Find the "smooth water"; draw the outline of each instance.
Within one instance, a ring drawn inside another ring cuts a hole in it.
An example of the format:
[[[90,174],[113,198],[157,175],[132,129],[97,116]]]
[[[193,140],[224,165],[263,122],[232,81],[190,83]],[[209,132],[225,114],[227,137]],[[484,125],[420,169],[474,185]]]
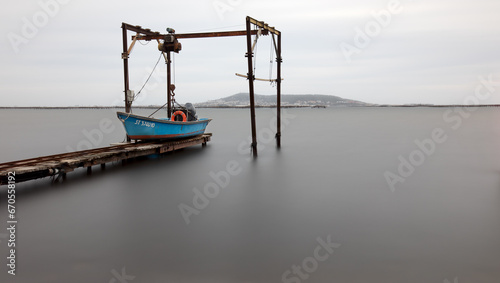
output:
[[[49,178],[17,184],[17,263],[15,276],[7,274],[7,197],[5,185],[0,191],[0,253],[1,257],[0,282],[294,282],[400,282],[411,283],[434,282],[499,282],[500,276],[500,141],[500,108],[486,108],[456,112],[451,108],[331,108],[327,109],[285,109],[283,116],[282,149],[275,149],[275,115],[272,109],[257,109],[259,158],[252,160],[250,153],[250,122],[248,109],[198,109],[199,116],[214,118],[206,130],[214,135],[207,147],[197,146],[164,156],[135,161],[123,166],[119,163],[108,165],[103,172],[97,165],[91,177],[83,169],[69,174],[66,183],[52,184]],[[1,110],[0,162],[28,158],[120,142],[124,137],[124,131],[113,110]],[[138,110],[138,114],[149,114],[149,110]]]

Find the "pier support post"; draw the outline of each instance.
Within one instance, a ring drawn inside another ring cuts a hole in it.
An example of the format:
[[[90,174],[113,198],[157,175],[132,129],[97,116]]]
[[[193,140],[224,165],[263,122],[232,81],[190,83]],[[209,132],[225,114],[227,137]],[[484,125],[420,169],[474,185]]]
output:
[[[277,78],[276,82],[277,92],[277,124],[276,143],[278,148],[282,147],[281,146],[281,65],[282,61],[281,54],[281,32],[280,32],[277,37],[278,37],[277,50],[276,49],[277,57],[276,59],[277,63]],[[274,36],[273,34],[273,38],[274,40]]]
[[[246,20],[247,44],[247,52],[246,56],[248,60],[248,75],[249,87],[250,105],[251,119],[252,139],[252,143],[251,145],[253,156],[256,157],[258,156],[257,151],[256,124],[255,119],[255,113],[254,90],[254,83],[253,64],[252,60],[253,56],[251,32],[251,24],[250,17],[247,17]]]

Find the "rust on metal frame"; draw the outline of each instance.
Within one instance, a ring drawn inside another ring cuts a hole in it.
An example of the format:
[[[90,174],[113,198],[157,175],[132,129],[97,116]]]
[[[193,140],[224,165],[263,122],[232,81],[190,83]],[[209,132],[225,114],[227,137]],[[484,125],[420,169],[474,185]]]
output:
[[[258,21],[248,16],[246,19],[247,45],[248,72],[249,90],[251,114],[252,142],[251,146],[254,157],[257,157],[257,138],[255,116],[254,87],[255,78],[253,72],[253,65],[252,61],[253,53],[251,39],[252,32],[251,27],[252,24],[260,28],[273,34],[273,40],[276,53],[277,69],[277,77],[276,81],[277,87],[277,123],[276,144],[279,149],[281,146],[281,77],[281,65],[282,61],[281,54],[281,32],[262,21]],[[277,43],[275,42],[274,35],[278,36]]]
[[[175,38],[180,39],[204,38],[217,37],[223,37],[242,36],[246,36],[246,30],[241,31],[236,31],[216,32],[194,33],[176,34],[172,34]],[[155,34],[153,35],[140,35],[132,36],[132,39],[143,40],[149,41],[150,40],[155,40],[164,39],[166,35],[164,34]],[[257,30],[252,30],[253,35],[257,34]],[[262,35],[268,35],[267,31]]]

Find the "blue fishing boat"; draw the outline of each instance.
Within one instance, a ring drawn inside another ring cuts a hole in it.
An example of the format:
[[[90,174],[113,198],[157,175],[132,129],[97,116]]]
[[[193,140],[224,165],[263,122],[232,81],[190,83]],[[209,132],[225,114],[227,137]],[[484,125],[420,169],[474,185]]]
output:
[[[204,133],[207,126],[211,119],[203,118],[190,121],[176,121],[177,114],[171,117],[173,118],[152,118],[121,112],[117,112],[117,116],[124,126],[128,137],[133,140],[142,140],[163,139],[168,140],[185,138],[200,135]]]

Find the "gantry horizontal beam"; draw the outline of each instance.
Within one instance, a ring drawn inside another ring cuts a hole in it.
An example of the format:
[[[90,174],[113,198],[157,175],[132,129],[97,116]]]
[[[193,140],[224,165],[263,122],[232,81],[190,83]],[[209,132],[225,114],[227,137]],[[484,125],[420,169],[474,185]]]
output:
[[[241,31],[234,31],[216,32],[194,33],[176,34],[172,34],[178,39],[200,38],[221,37],[242,36],[246,36],[246,30]],[[140,26],[134,26],[126,23],[122,23],[122,27],[124,27],[128,30],[136,32],[143,35],[132,36],[132,39],[143,40],[152,40],[163,39],[167,35],[152,31],[149,29],[144,29]],[[262,35],[266,35],[270,32],[279,36],[280,32],[262,21],[258,21],[250,17],[247,17],[251,23],[263,29]],[[252,30],[251,33],[253,36],[259,32],[256,30]]]
[[[225,32],[214,32],[198,33],[176,34],[172,34],[175,38],[180,39],[198,38],[221,37],[240,36],[244,36],[246,35],[246,31],[227,31]],[[134,39],[137,38],[137,40],[149,40],[164,39],[166,35],[164,34],[154,34],[152,35],[143,35],[135,36],[131,37]],[[258,30],[252,30],[251,33],[253,34],[257,34]],[[265,31],[261,34],[268,35],[267,31]]]
[[[124,28],[128,30],[143,34],[148,35],[154,35],[159,34],[159,32],[155,32],[150,30],[151,29],[145,29],[140,26],[134,26],[126,23],[122,23],[122,28]]]
[[[251,21],[249,22],[259,27],[272,33],[276,35],[280,35],[280,31],[276,30],[275,27],[271,27],[266,23],[262,21],[257,21],[257,20],[250,17],[247,17],[247,20]]]

